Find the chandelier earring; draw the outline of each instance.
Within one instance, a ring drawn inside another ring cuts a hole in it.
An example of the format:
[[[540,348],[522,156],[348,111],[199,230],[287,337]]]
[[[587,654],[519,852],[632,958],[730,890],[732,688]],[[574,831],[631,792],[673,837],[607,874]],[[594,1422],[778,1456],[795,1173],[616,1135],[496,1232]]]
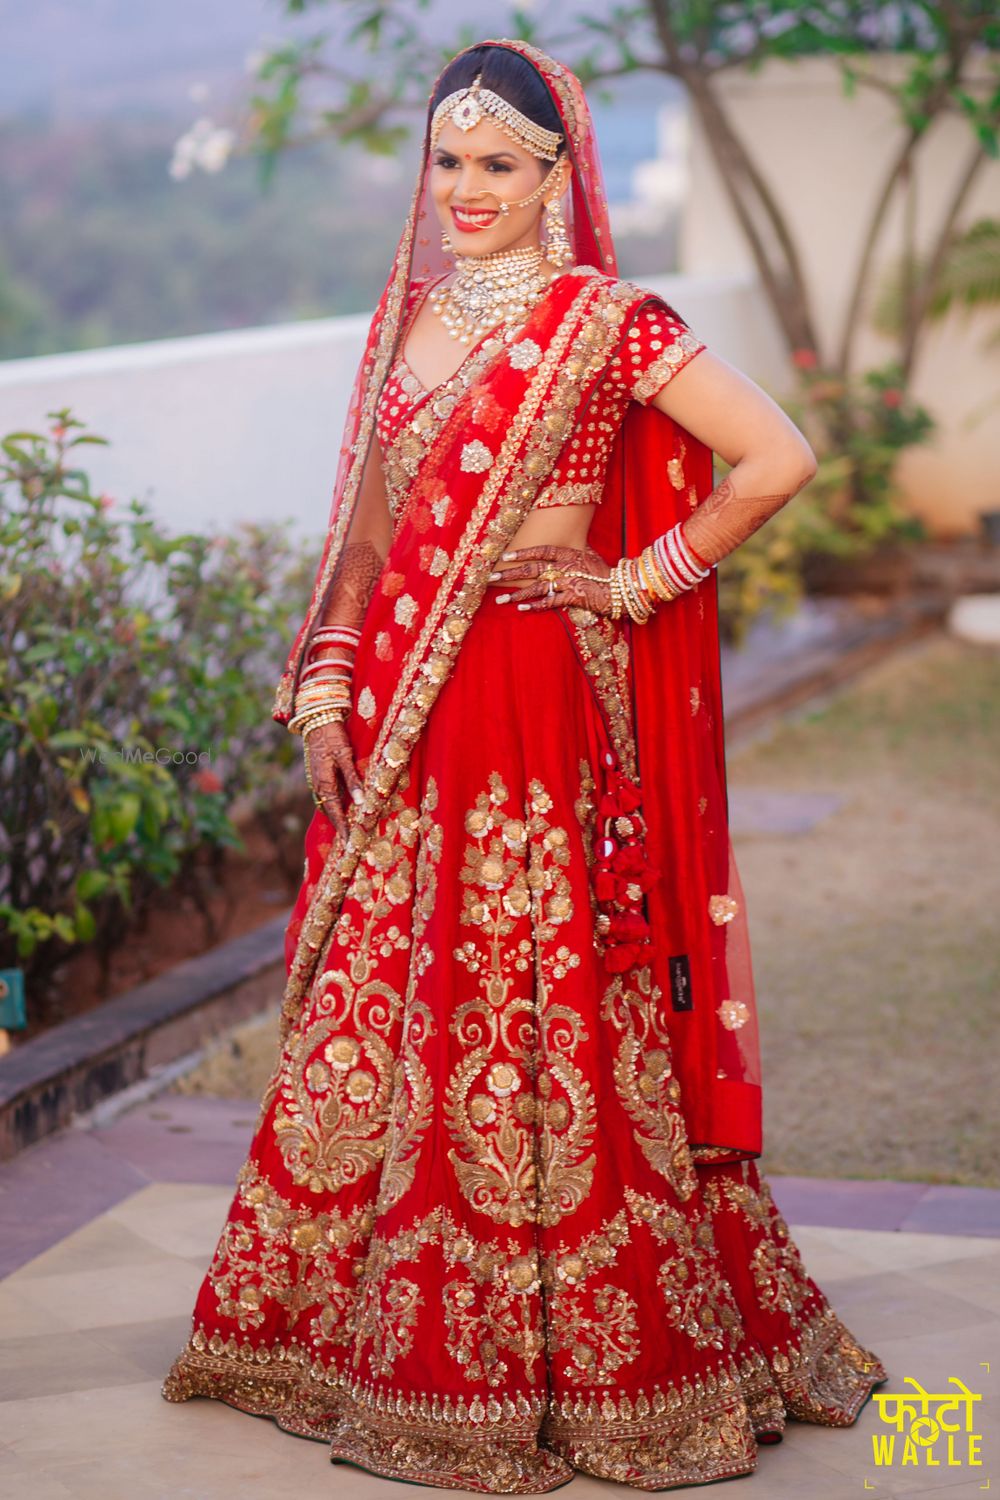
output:
[[[454,247],[447,230],[443,230],[441,236],[441,248],[445,254],[452,254],[454,251]]]
[[[572,249],[568,235],[560,199],[556,198],[546,204],[546,236],[545,253],[546,259],[560,268],[572,260]]]

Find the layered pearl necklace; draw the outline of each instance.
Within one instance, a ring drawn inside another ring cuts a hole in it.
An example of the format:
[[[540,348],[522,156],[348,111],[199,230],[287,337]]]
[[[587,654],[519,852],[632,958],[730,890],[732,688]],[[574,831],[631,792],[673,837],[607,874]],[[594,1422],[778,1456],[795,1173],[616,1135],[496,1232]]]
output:
[[[443,285],[431,294],[431,306],[448,329],[450,336],[462,344],[474,343],[499,323],[522,319],[547,286],[549,278],[543,269],[547,264],[541,247],[529,246],[495,252],[481,257],[455,255],[455,280],[449,285]]]

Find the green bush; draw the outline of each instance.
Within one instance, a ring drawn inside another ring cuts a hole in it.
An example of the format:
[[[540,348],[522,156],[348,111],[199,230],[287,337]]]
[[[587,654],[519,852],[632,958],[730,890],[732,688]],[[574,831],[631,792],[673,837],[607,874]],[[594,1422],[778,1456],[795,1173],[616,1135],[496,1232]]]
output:
[[[102,443],[66,410],[52,413],[47,433],[15,432],[3,440],[0,467],[0,786],[0,967],[24,967],[36,1016],[49,1004],[47,980],[78,944],[97,942],[104,962],[157,888],[178,885],[199,895],[205,864],[242,845],[230,811],[239,798],[277,840],[287,798],[287,774],[297,747],[270,717],[272,693],[288,642],[306,607],[314,565],[313,548],[294,549],[284,527],[242,526],[232,535],[166,534],[140,500],[119,508],[108,495],[94,494],[81,460],[82,445]]]

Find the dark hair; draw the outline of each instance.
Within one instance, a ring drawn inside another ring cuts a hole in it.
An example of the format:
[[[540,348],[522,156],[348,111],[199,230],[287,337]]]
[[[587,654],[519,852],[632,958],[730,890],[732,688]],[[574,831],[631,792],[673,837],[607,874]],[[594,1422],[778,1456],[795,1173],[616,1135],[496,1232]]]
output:
[[[504,47],[479,45],[472,48],[452,60],[443,71],[432,98],[431,113],[448,94],[471,85],[477,74],[481,74],[481,84],[502,97],[534,123],[554,132],[565,134],[560,116],[545,82],[533,65],[519,53]],[[562,155],[566,146],[565,139],[558,146],[558,156]]]

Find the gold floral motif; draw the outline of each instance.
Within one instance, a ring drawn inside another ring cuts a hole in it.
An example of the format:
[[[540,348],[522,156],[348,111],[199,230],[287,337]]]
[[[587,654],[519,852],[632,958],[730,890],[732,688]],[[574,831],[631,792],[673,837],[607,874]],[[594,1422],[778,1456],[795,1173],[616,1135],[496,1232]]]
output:
[[[628,984],[621,975],[612,976],[602,999],[602,1019],[608,1020],[622,1036],[614,1064],[615,1089],[634,1125],[634,1137],[650,1165],[668,1180],[683,1201],[694,1193],[697,1181],[680,1106],[680,1086],[673,1072],[668,1032],[661,1018],[662,991],[652,980],[648,964],[635,972],[635,985]]]
[[[277,1089],[279,1097],[274,1120],[275,1137],[293,1180],[317,1193],[335,1191],[378,1167],[388,1150],[383,1190],[393,1202],[409,1183],[406,1149],[414,1149],[431,1106],[430,1081],[416,1054],[431,1024],[427,1007],[414,1005],[409,990],[406,1002],[377,975],[376,957],[386,958],[395,951],[406,951],[422,937],[421,914],[433,898],[435,862],[440,850],[441,829],[432,816],[437,802],[437,783],[429,777],[421,809],[407,805],[398,790],[380,830],[356,868],[347,903],[334,927],[334,945],[346,951],[347,968],[327,968],[317,983],[310,1026],[289,1036]],[[413,904],[414,932],[408,934],[393,917]],[[400,1019],[404,1017],[401,1059],[395,1057],[393,1038]],[[420,843],[416,897],[412,860]],[[419,969],[411,960],[411,983]]]
[[[750,1267],[762,1306],[773,1312],[783,1312],[793,1329],[802,1322],[805,1309],[811,1300],[820,1295],[807,1273],[784,1218],[778,1209],[765,1179],[759,1178],[759,1187],[755,1188],[750,1181],[748,1163],[742,1163],[740,1182],[724,1179],[723,1190],[727,1210],[739,1212],[752,1230],[765,1236],[753,1251]]]
[[[749,1020],[749,1010],[745,1003],[737,1000],[730,999],[721,1003],[717,1009],[717,1014],[724,1028],[730,1031],[738,1030]]]
[[[539,362],[542,356],[542,351],[538,343],[529,338],[520,338],[512,346],[509,357],[510,363],[513,368],[522,371],[534,368]]]
[[[567,831],[547,818],[553,801],[537,777],[529,782],[527,803],[521,816],[510,813],[508,789],[497,771],[464,817],[470,839],[460,875],[463,885],[462,922],[482,934],[456,947],[453,957],[477,978],[478,995],[458,1006],[450,1026],[463,1048],[463,1057],[448,1081],[445,1115],[456,1146],[449,1153],[461,1189],[476,1210],[515,1227],[531,1220],[550,1225],[575,1210],[590,1192],[595,1161],[591,1148],[596,1117],[592,1089],[571,1057],[586,1033],[578,1014],[553,1000],[553,986],[580,964],[579,956],[558,941],[559,928],[574,914],[569,883],[563,871],[570,859]],[[537,999],[513,989],[514,975],[533,966]],[[533,937],[514,938],[516,927],[529,921]]]
[[[494,1389],[504,1384],[510,1372],[504,1353],[515,1356],[529,1380],[535,1378],[537,1362],[545,1350],[545,1336],[540,1315],[538,1262],[536,1252],[522,1253],[502,1248],[497,1240],[479,1241],[447,1218],[442,1241],[449,1273],[442,1290],[447,1332],[446,1348],[469,1381],[483,1381]]]
[[[724,925],[733,920],[739,910],[739,903],[730,895],[716,894],[709,897],[708,910],[712,922],[717,925]]]
[[[603,481],[592,482],[569,482],[552,484],[543,489],[534,503],[534,509],[601,503],[603,492]]]
[[[630,651],[624,635],[622,623],[579,607],[568,607],[565,612],[573,631],[579,657],[595,688],[614,748],[626,774],[638,784],[637,763],[629,684]]]
[[[688,1216],[651,1196],[625,1188],[625,1199],[635,1221],[646,1225],[658,1242],[671,1246],[673,1254],[658,1265],[657,1276],[670,1324],[690,1337],[696,1347],[735,1348],[743,1338],[743,1326],[731,1288],[722,1275],[715,1244],[711,1217],[703,1214]]]
[[[394,608],[394,616],[396,623],[401,624],[407,629],[411,627],[418,611],[417,601],[409,594],[405,592],[397,598]]]
[[[698,352],[706,346],[692,333],[683,330],[653,363],[645,369],[633,388],[635,399],[645,404]]]
[[[494,463],[494,455],[486,445],[479,438],[464,444],[461,451],[459,467],[463,470],[469,472],[481,472],[489,468]]]

